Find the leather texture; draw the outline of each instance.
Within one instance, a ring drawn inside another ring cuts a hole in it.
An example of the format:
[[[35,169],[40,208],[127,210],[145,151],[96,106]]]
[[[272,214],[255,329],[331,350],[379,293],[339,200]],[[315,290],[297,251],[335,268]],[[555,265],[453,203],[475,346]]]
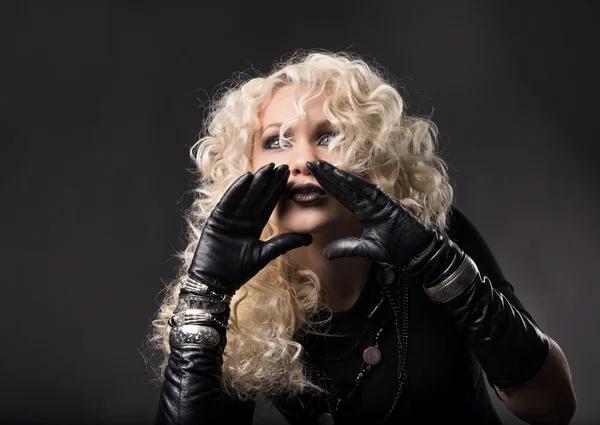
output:
[[[375,185],[337,168],[331,164],[319,160],[314,164],[306,163],[310,170],[321,185],[356,216],[364,225],[364,231],[360,238],[350,238],[334,241],[326,247],[326,255],[329,259],[348,256],[360,256],[404,267],[406,272],[417,277],[417,282],[426,287],[434,286],[454,272],[466,254],[454,243],[426,226],[400,203],[395,201]],[[508,302],[505,297],[493,288],[489,280],[478,275],[478,281],[458,297],[444,304],[472,349],[491,382],[502,389],[522,384],[540,370],[548,355],[548,339],[537,326]]]
[[[325,249],[324,254],[329,259],[357,256],[368,258],[385,263],[400,266],[404,266],[433,242],[436,236],[434,230],[426,226],[406,208],[398,202],[394,200],[377,186],[359,177],[339,169],[326,161],[318,160],[313,164],[307,161],[307,167],[324,189],[355,215],[364,226],[363,232],[360,238],[353,237],[341,239],[331,242]]]
[[[284,234],[262,242],[260,236],[286,185],[289,175],[289,168],[286,164],[276,167],[271,163],[261,168],[254,174],[248,173],[241,176],[229,187],[209,216],[201,235],[188,274],[195,279],[222,293],[233,294],[268,263],[275,258],[291,249],[310,244],[313,240],[310,235],[291,233]],[[255,403],[234,400],[222,390],[222,357],[226,342],[226,334],[222,332],[219,346],[207,347],[197,344],[172,345],[161,391],[155,424],[217,424],[228,423],[251,424]],[[228,317],[222,317],[226,323]]]
[[[491,383],[503,390],[523,384],[539,371],[548,357],[549,343],[548,339],[528,317],[524,315],[508,301],[504,295],[494,289],[489,279],[478,277],[478,281],[455,299],[444,304],[471,348]]]
[[[203,347],[196,344],[188,344],[177,346],[172,346],[161,391],[155,425],[214,425],[227,423],[251,425],[255,406],[253,401],[243,402],[233,399],[221,389],[222,375],[222,353],[226,340],[223,334],[221,344],[214,347]]]
[[[195,279],[207,285],[216,291],[231,295],[272,260],[284,253],[297,247],[309,245],[312,241],[311,235],[292,233],[279,235],[267,241],[260,241],[261,233],[285,188],[289,174],[289,168],[286,164],[276,167],[271,163],[261,168],[253,175],[249,173],[240,176],[227,190],[208,218],[198,243],[188,274]]]
[[[335,241],[327,247],[326,255],[330,258],[345,256],[365,256],[375,260],[402,266],[423,277],[422,283],[435,281],[434,276],[442,278],[452,272],[464,254],[458,247],[422,224],[409,212],[374,185],[336,169],[332,165],[318,161],[316,165],[308,163],[309,168],[321,185],[354,213],[366,227],[362,237]],[[289,171],[274,172],[272,167],[259,170],[255,177],[244,175],[234,183],[209,219],[189,273],[203,282],[233,292],[249,279],[269,261],[292,247],[311,243],[304,235],[292,235],[268,246],[257,239],[276,202]],[[524,383],[541,368],[548,354],[548,339],[531,320],[521,313],[500,293],[494,289],[488,279],[483,278],[459,296],[444,305],[488,376],[489,381],[502,389]],[[220,346],[209,348],[191,344],[172,346],[159,403],[156,424],[219,424],[228,423],[251,424],[255,402],[242,403],[226,395],[221,389],[222,353],[226,340],[224,334]]]

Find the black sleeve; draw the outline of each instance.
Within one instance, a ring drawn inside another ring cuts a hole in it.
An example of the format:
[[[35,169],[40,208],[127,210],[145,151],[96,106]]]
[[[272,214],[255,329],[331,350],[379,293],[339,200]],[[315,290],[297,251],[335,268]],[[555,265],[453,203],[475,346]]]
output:
[[[452,208],[449,219],[448,231],[448,235],[476,264],[482,276],[487,276],[490,280],[494,289],[503,294],[511,304],[534,323],[539,328],[537,324],[530,314],[525,308],[515,293],[513,285],[506,280],[498,264],[486,242],[472,222],[460,211],[456,208]]]

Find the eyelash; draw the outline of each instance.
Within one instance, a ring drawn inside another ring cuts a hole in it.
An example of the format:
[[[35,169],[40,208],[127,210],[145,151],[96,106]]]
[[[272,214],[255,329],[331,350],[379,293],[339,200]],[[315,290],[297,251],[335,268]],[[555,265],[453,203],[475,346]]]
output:
[[[263,148],[268,150],[269,149],[276,149],[281,148],[281,146],[275,147],[269,147],[270,143],[274,141],[279,140],[279,135],[268,138],[263,144]],[[318,140],[320,141],[323,137],[324,136],[329,136],[332,138],[336,136],[338,134],[335,132],[325,132],[321,134],[320,135]]]

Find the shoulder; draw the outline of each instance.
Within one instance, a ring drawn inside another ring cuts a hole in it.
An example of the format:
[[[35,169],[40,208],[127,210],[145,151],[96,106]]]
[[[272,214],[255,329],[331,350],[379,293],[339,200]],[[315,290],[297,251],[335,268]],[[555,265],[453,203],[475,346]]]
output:
[[[481,272],[491,279],[495,279],[504,280],[504,276],[488,244],[474,223],[461,211],[453,206],[448,215],[447,233],[449,238],[459,246],[478,266]]]
[[[516,295],[514,286],[505,277],[500,266],[487,243],[482,235],[475,225],[465,214],[455,207],[449,212],[447,229],[448,237],[456,243],[476,264],[482,277],[487,277],[497,291],[504,295],[508,301],[520,311],[533,321],[533,319]]]
[[[474,224],[463,212],[456,207],[453,206],[448,213],[447,230],[449,237],[456,242],[461,241],[467,242],[471,241],[475,241],[479,239],[483,240],[483,238]]]

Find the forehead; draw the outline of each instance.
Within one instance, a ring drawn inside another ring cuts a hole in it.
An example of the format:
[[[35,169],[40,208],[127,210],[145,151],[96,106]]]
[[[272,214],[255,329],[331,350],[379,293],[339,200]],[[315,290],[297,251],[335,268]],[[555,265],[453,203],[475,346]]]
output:
[[[259,118],[263,126],[273,122],[281,122],[295,117],[301,114],[297,104],[301,97],[306,96],[311,99],[307,102],[303,104],[304,111],[308,117],[315,119],[321,119],[324,117],[323,104],[327,96],[323,93],[318,96],[313,98],[316,91],[310,92],[308,86],[298,85],[286,85],[275,91],[272,97],[265,107],[259,114]]]

